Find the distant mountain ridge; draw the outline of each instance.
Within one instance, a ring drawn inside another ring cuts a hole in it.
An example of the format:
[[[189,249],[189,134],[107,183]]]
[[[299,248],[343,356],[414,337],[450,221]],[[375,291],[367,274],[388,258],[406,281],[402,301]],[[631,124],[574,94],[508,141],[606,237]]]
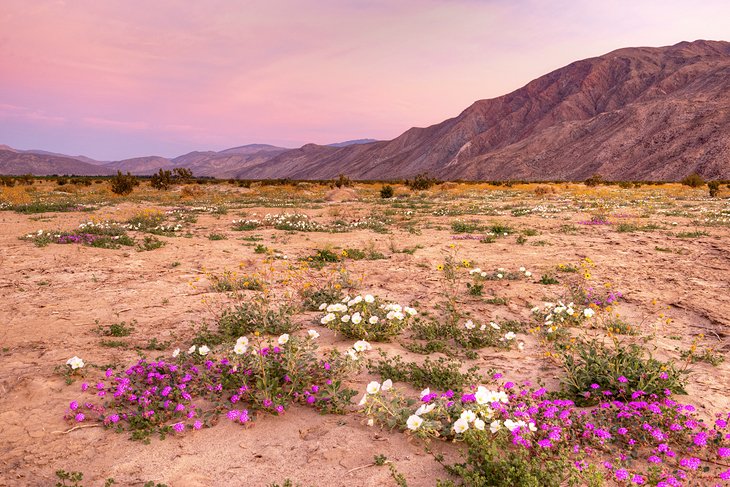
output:
[[[598,57],[577,61],[538,78],[519,89],[500,97],[477,101],[455,117],[428,127],[410,129],[389,142],[362,139],[327,145],[307,144],[295,150],[255,144],[218,151],[193,152],[171,159],[152,156],[100,164],[100,170],[119,170],[149,175],[159,168],[190,167],[196,175],[226,178],[261,178],[328,179],[343,174],[355,179],[401,179],[425,172],[442,179],[491,180],[519,179],[530,180],[582,180],[598,173],[609,179],[648,180],[677,180],[695,171],[706,178],[730,179],[730,42],[700,40],[656,48],[642,47],[620,49]],[[31,169],[44,155],[0,148],[0,153],[14,154],[15,162]],[[52,158],[60,156],[52,153],[39,170],[50,170]],[[2,156],[0,160],[0,174],[10,169]],[[27,156],[35,162],[22,162]]]

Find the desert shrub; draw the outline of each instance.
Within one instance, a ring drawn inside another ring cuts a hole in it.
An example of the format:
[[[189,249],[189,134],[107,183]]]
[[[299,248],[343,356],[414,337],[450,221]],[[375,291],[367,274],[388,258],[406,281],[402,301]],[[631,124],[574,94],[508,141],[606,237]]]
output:
[[[479,370],[479,366],[472,366],[465,372],[460,372],[464,365],[461,361],[440,357],[434,360],[428,357],[421,363],[415,362],[404,362],[400,355],[389,356],[384,352],[380,350],[380,359],[376,361],[370,360],[368,366],[369,373],[376,373],[382,377],[397,382],[407,382],[418,388],[433,387],[439,390],[460,390],[470,384],[479,383],[483,380]]]
[[[715,196],[716,198],[719,193],[720,187],[720,182],[718,181],[711,181],[707,183],[709,191],[709,196],[714,198]]]
[[[168,190],[172,185],[172,175],[171,171],[160,168],[158,172],[151,177],[150,182],[151,187],[160,190]]]
[[[134,188],[139,185],[139,180],[128,171],[126,175],[119,171],[118,171],[116,176],[115,176],[110,179],[111,189],[113,193],[120,195],[126,195],[131,194]]]
[[[383,199],[388,199],[393,197],[394,195],[394,188],[389,185],[385,185],[381,187],[380,192],[380,197]]]
[[[332,185],[334,187],[340,188],[347,187],[352,187],[353,183],[350,179],[350,178],[342,174],[340,174],[337,179],[333,180]]]
[[[537,196],[544,196],[546,195],[555,193],[556,191],[554,187],[546,185],[538,185],[534,190],[534,194]]]
[[[432,177],[427,173],[422,173],[415,176],[413,180],[406,181],[406,186],[412,190],[417,191],[426,190],[439,183],[437,179]]]
[[[13,187],[15,186],[16,182],[15,178],[14,178],[10,176],[0,176],[0,186]]]
[[[591,187],[595,187],[599,185],[604,183],[604,180],[602,175],[598,174],[594,174],[594,175],[585,180],[584,183],[587,186]]]
[[[257,296],[239,303],[231,309],[224,311],[218,322],[218,333],[223,340],[229,340],[256,332],[274,334],[291,333],[299,327],[290,320],[296,309],[287,305],[282,305],[276,308],[272,304],[265,296]]]
[[[212,290],[218,292],[230,292],[242,290],[248,290],[259,291],[263,289],[263,283],[259,277],[244,274],[240,275],[233,271],[226,270],[221,274],[213,274],[209,275]]]
[[[697,188],[701,187],[705,185],[705,180],[700,175],[696,173],[692,173],[684,178],[680,181],[682,185],[688,186],[692,188]]]

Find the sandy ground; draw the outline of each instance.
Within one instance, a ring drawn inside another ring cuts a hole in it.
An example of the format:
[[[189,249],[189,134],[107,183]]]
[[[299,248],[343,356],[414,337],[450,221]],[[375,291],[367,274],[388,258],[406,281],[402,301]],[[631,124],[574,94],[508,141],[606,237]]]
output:
[[[189,344],[194,324],[211,315],[202,298],[219,296],[208,292],[203,269],[218,272],[263,260],[229,225],[237,211],[221,216],[203,214],[188,228],[193,238],[161,237],[168,245],[154,251],[112,250],[53,244],[41,249],[17,237],[42,228],[73,228],[91,215],[79,212],[26,215],[5,211],[0,213],[0,485],[52,485],[56,469],[85,472],[84,485],[100,485],[111,476],[120,485],[142,485],[148,479],[174,486],[263,485],[289,478],[303,485],[331,486],[346,485],[395,485],[386,467],[357,468],[371,463],[374,455],[385,454],[413,486],[432,485],[446,474],[419,442],[404,435],[366,426],[357,414],[323,416],[305,408],[295,408],[282,417],[260,417],[247,429],[223,420],[213,428],[143,444],[97,427],[61,433],[70,427],[62,418],[69,401],[79,398],[78,382],[68,387],[54,369],[75,354],[90,363],[128,363],[136,359],[135,351],[101,347],[96,324],[137,320],[131,342],[142,343],[152,337],[171,342],[169,350]],[[690,239],[674,237],[670,231],[618,233],[610,226],[581,227],[573,234],[559,232],[560,226],[587,218],[585,212],[559,213],[559,218],[480,216],[482,222],[500,221],[540,231],[524,245],[516,245],[514,236],[498,239],[494,244],[451,240],[450,216],[424,218],[420,236],[397,228],[385,235],[363,230],[340,234],[298,233],[281,239],[284,232],[269,229],[250,232],[263,236],[263,243],[283,251],[292,258],[304,256],[325,245],[363,247],[371,243],[389,259],[348,263],[352,273],[364,276],[362,290],[403,302],[437,302],[439,290],[435,269],[452,242],[459,246],[459,256],[485,269],[527,267],[536,277],[562,263],[575,262],[588,256],[597,264],[593,272],[596,282],[609,281],[625,295],[620,312],[633,322],[642,322],[643,332],[658,331],[656,356],[678,358],[677,347],[687,348],[697,334],[704,333],[712,347],[725,353],[730,349],[730,230],[726,227],[707,227],[708,236]],[[508,306],[491,305],[464,296],[464,304],[476,317],[529,320],[529,306],[554,297],[565,288],[515,281],[488,283],[488,290],[510,299]],[[517,380],[542,378],[555,383],[560,370],[545,360],[534,338],[525,334],[526,350],[506,352],[484,349],[476,362],[485,369],[492,367]],[[710,412],[730,409],[730,362],[715,367],[702,363],[693,365],[687,400]],[[332,202],[305,211],[322,220],[335,213],[366,211],[364,203]],[[142,206],[125,203],[96,210],[95,219],[115,218]],[[318,326],[324,342],[345,348],[351,343]],[[423,246],[412,255],[390,252],[391,238],[399,248]],[[352,384],[360,392],[371,378],[364,370]],[[435,443],[435,449],[454,455],[458,446]],[[674,319],[670,324],[656,325],[660,311]],[[657,217],[651,221],[677,221],[682,228],[689,219]],[[214,231],[229,238],[213,242],[206,237]],[[246,213],[277,213],[279,209],[256,208]],[[409,356],[396,343],[383,346]],[[315,314],[299,317],[308,327]],[[657,251],[655,247],[672,248],[672,252]]]

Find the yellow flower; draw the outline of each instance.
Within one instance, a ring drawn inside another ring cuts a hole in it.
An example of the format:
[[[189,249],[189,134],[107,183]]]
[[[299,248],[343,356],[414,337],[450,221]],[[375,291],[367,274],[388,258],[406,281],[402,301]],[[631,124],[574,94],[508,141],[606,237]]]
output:
[[[443,264],[438,264],[436,267],[436,268],[438,271],[442,271],[444,268]]]

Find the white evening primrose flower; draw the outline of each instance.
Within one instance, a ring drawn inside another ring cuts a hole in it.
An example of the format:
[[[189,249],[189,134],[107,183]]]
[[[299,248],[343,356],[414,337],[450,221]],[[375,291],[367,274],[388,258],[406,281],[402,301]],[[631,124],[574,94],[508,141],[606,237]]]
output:
[[[417,310],[411,307],[404,307],[404,310],[408,315],[413,316],[417,314]]]
[[[468,320],[464,325],[466,329],[470,330],[475,328],[475,326],[472,320]]]
[[[484,324],[483,323],[480,327],[480,331],[482,331],[486,330],[486,325]]]
[[[456,433],[459,434],[463,433],[468,430],[469,426],[468,422],[464,419],[460,418],[454,422],[453,428]]]
[[[373,394],[377,394],[380,390],[381,386],[377,381],[372,381],[367,385],[366,389],[367,393],[373,395]]]
[[[490,423],[490,431],[491,433],[495,433],[501,429],[501,424],[499,420],[496,420]]]
[[[498,324],[492,321],[491,323],[490,321],[490,325],[493,329],[497,330],[500,330],[501,328]]]
[[[528,427],[531,432],[536,432],[537,430],[537,428],[534,422],[530,422],[528,426]]]
[[[525,267],[521,267],[520,266],[519,271],[524,273],[526,271]]]
[[[512,420],[508,419],[504,421],[504,425],[508,430],[512,432],[517,429],[520,426]]]
[[[365,405],[367,402],[368,393],[365,393],[359,402],[358,405],[361,406]]]
[[[480,274],[481,277],[485,277],[487,276],[487,272],[483,271]]]
[[[373,316],[370,317],[368,321],[371,324],[377,324],[379,320],[378,316],[373,315]]]
[[[364,299],[366,303],[373,303],[375,300],[374,296],[370,294],[366,294],[368,295],[365,295]]]
[[[247,351],[248,347],[246,344],[240,343],[236,343],[236,344],[233,349],[234,353],[238,355],[242,355]]]
[[[75,356],[67,360],[66,364],[70,366],[72,370],[83,368],[85,364],[83,360],[77,356]]]
[[[374,420],[371,418],[372,419],[368,419],[367,424],[368,426],[372,427],[374,424]]]
[[[592,318],[595,314],[594,310],[590,308],[586,308],[583,313],[585,318]]]
[[[189,348],[188,353],[188,354],[192,354],[196,351],[196,347],[197,346],[193,345]]]
[[[566,313],[570,316],[571,316],[575,313],[574,312],[573,308],[568,307],[566,311]]]
[[[359,358],[356,350],[354,349],[348,349],[345,354],[346,354],[347,357],[354,361],[357,361]]]
[[[498,279],[502,279],[503,278],[503,274],[499,273],[498,272],[497,277]]]
[[[526,271],[525,274],[526,277],[531,277],[532,273],[530,271]]]
[[[465,410],[461,412],[460,418],[465,420],[469,423],[473,422],[476,418],[476,414],[471,410]]]
[[[360,341],[355,342],[353,346],[353,347],[356,352],[362,352],[373,349],[372,348],[372,347],[367,341],[363,340],[358,340]]]
[[[243,336],[242,336],[237,339],[236,344],[240,344],[246,346],[246,348],[249,344],[249,341],[247,337]]]
[[[507,332],[509,333],[505,334],[505,339],[508,340],[513,340],[516,336],[517,335],[513,332]]]
[[[418,416],[429,413],[430,412],[436,407],[435,403],[431,404],[423,404],[416,410],[414,414]]]
[[[316,330],[312,329],[311,329],[309,330],[308,331],[308,337],[311,339],[315,339],[319,337],[320,335]]]
[[[177,348],[173,351],[172,356],[174,358],[176,358],[179,354],[181,349]]]
[[[328,305],[327,303],[323,303],[319,306],[319,310],[321,311],[326,309]]]
[[[356,325],[361,323],[362,319],[362,317],[359,312],[357,312],[353,314],[351,318],[352,323]]]
[[[481,431],[484,431],[485,427],[485,422],[482,420],[478,418],[474,420],[474,428]]]
[[[283,334],[279,336],[277,342],[278,340],[279,345],[283,345],[287,343],[289,340],[289,334]]]
[[[341,321],[345,323],[349,322],[350,320],[350,315],[346,315],[348,314],[341,316]]]
[[[420,416],[414,414],[409,417],[406,424],[408,429],[412,430],[413,431],[417,430],[422,425],[423,421],[423,419],[419,417]]]
[[[383,391],[387,391],[389,390],[393,387],[393,383],[391,379],[388,379],[384,381],[381,387],[382,392]]]
[[[206,355],[210,352],[210,348],[205,345],[203,345],[198,348],[198,352],[201,356],[205,356]]]
[[[422,398],[430,394],[430,390],[431,389],[427,388],[423,390],[422,390],[420,394],[420,398]]]

